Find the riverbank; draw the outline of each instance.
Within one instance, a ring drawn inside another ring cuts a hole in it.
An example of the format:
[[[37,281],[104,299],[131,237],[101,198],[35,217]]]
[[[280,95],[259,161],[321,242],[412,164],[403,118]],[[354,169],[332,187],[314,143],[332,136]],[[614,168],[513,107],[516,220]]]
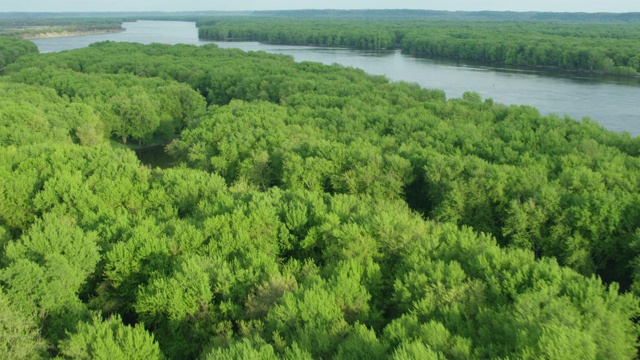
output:
[[[583,75],[601,79],[615,79],[618,83],[623,82],[627,79],[640,79],[640,73],[634,74],[623,74],[600,71],[580,69],[564,69],[557,66],[507,64],[503,62],[494,62],[470,59],[469,58],[453,57],[435,56],[424,53],[405,51],[400,48],[396,48],[404,55],[420,59],[426,59],[434,61],[439,61],[458,64],[458,65],[475,66],[483,68],[490,68],[498,71],[502,70],[506,71],[523,72],[528,72],[533,74],[566,77],[574,77],[577,75]]]
[[[93,35],[115,33],[124,32],[126,29],[110,29],[108,30],[103,30],[81,31],[67,31],[69,30],[59,31],[46,32],[31,34],[25,34],[19,37],[26,40],[40,39],[55,38],[67,37],[80,36]]]

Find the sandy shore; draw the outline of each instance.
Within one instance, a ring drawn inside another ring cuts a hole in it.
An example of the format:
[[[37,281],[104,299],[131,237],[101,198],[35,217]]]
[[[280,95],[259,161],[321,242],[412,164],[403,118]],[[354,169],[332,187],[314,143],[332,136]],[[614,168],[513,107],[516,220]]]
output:
[[[114,30],[88,31],[66,31],[50,32],[46,32],[35,34],[26,34],[23,36],[19,36],[23,39],[31,40],[32,39],[40,39],[49,38],[66,37],[79,36],[112,33],[121,32],[125,31],[124,29],[120,30],[120,29]]]

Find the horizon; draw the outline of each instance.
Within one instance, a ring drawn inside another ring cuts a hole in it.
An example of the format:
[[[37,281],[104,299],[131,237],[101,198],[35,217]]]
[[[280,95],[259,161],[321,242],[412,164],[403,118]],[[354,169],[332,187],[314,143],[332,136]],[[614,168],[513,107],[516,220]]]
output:
[[[266,10],[262,9],[246,10],[213,10],[209,9],[189,10],[137,10],[133,11],[117,10],[83,11],[0,11],[0,14],[18,14],[22,13],[31,14],[71,14],[124,13],[165,13],[169,14],[176,13],[237,13],[260,12],[297,11],[395,11],[399,10],[406,11],[423,11],[446,12],[454,13],[458,12],[463,13],[499,12],[510,13],[548,13],[603,14],[621,14],[640,13],[640,10],[634,11],[624,11],[620,12],[612,11],[598,11],[594,12],[580,11],[520,10],[450,10],[428,9],[387,8],[378,8],[343,9],[335,8],[306,8],[304,9],[274,9]]]
[[[525,3],[502,0],[489,0],[481,2],[470,0],[451,0],[445,3],[421,0],[397,0],[392,3],[387,0],[371,0],[366,2],[351,0],[333,0],[325,1],[320,4],[316,1],[304,1],[282,0],[267,3],[254,0],[245,1],[240,4],[229,4],[229,2],[216,0],[163,0],[159,1],[141,0],[134,3],[128,0],[117,0],[88,2],[84,0],[26,0],[4,5],[1,13],[50,13],[143,12],[204,12],[215,11],[224,12],[284,10],[424,10],[460,12],[496,11],[505,12],[555,12],[562,13],[567,12],[590,13],[619,13],[640,12],[640,4],[634,4],[626,0],[612,0],[605,2],[593,0],[570,0],[559,3],[553,0],[540,0],[534,3]]]

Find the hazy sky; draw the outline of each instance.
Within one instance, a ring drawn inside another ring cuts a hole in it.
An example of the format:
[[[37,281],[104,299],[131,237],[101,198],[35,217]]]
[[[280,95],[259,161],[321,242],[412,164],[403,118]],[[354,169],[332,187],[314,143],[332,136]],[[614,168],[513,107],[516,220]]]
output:
[[[263,1],[253,0],[245,1],[215,0],[0,0],[0,12],[24,11],[35,12],[94,11],[184,11],[207,10],[263,10],[286,9],[421,9],[442,10],[464,10],[468,11],[489,10],[575,12],[640,12],[640,0],[540,0],[532,1],[510,0],[488,0],[484,1],[472,0],[369,0],[365,1],[345,0],[316,1],[272,0]]]

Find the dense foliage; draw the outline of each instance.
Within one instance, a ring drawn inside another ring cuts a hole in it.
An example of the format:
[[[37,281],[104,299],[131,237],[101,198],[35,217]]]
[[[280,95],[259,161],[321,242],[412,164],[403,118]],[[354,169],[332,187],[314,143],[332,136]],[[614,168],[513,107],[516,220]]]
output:
[[[0,71],[7,65],[12,63],[16,61],[19,57],[29,54],[36,54],[39,52],[37,46],[32,42],[13,38],[5,37],[0,37]]]
[[[637,75],[640,70],[640,26],[636,24],[575,24],[544,22],[446,22],[395,20],[327,20],[253,17],[249,18],[219,18],[213,24],[200,21],[199,34],[201,38],[213,40],[249,40],[281,44],[335,46],[341,46],[359,49],[386,49],[398,47],[407,52],[430,56],[472,60],[492,63],[550,67],[566,70],[597,72],[624,75]]]
[[[18,73],[11,74],[6,78],[16,82],[40,85],[54,89],[57,94],[70,101],[68,106],[77,108],[89,105],[84,114],[77,116],[63,115],[58,121],[67,122],[66,126],[52,126],[53,129],[73,129],[82,144],[99,142],[104,137],[95,134],[114,134],[120,137],[122,143],[126,144],[129,136],[141,143],[156,137],[172,138],[190,121],[205,112],[206,103],[198,93],[188,86],[175,81],[156,78],[144,78],[130,74],[80,74],[68,69],[60,69],[50,66],[41,68],[31,68]],[[6,101],[15,105],[25,101],[20,99]],[[24,112],[29,110],[22,105],[20,112]],[[11,111],[11,107],[6,107],[3,111]],[[71,110],[78,113],[78,109]],[[12,130],[9,135],[16,132]]]
[[[305,18],[328,19],[334,19],[338,18],[347,19],[404,20],[456,21],[548,21],[578,23],[640,23],[640,12],[626,13],[612,13],[532,12],[494,11],[453,11],[406,9],[352,9],[348,10],[332,9],[307,9],[305,10],[271,10],[255,11],[251,15],[265,17]]]
[[[290,57],[212,47],[104,43],[82,49],[20,58],[0,80],[0,330],[0,354],[8,358],[230,358],[434,358],[635,358],[637,349],[640,278],[635,278],[638,255],[640,143],[637,138],[604,130],[594,122],[541,116],[533,107],[498,105],[473,93],[447,100],[444,93],[338,66],[294,62]],[[141,164],[132,151],[109,145],[105,140],[122,140],[121,124],[127,136],[143,141],[166,134],[181,134],[167,148],[181,163],[170,169],[151,169]]]

